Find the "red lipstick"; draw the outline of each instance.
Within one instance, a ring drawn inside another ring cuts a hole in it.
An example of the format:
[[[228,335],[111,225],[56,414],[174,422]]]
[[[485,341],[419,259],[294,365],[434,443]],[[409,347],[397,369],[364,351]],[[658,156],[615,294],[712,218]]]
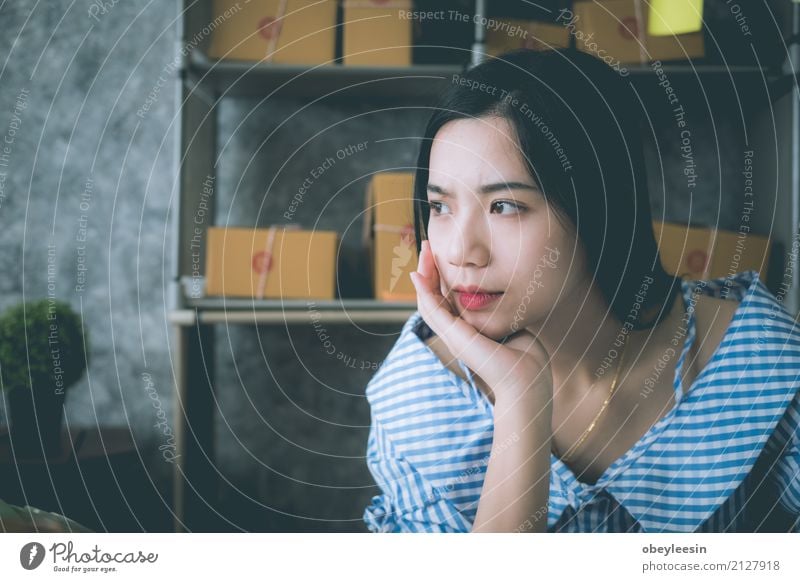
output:
[[[490,291],[482,289],[476,286],[470,286],[466,287],[452,287],[457,296],[459,302],[466,310],[476,310],[481,309],[489,305],[500,297],[504,293]]]

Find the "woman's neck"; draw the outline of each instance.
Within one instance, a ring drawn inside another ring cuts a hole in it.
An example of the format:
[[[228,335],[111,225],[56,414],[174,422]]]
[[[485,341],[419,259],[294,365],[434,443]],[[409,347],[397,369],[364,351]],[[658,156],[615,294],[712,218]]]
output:
[[[679,301],[674,302],[671,312],[655,330],[649,329],[625,332],[623,324],[609,308],[597,286],[592,283],[582,287],[576,286],[571,296],[563,296],[546,319],[526,327],[531,333],[536,334],[551,356],[551,367],[556,385],[572,387],[581,391],[589,390],[594,386],[604,386],[612,380],[608,371],[616,369],[624,340],[628,345],[625,368],[629,369],[638,360],[643,362],[648,360],[644,353],[631,357],[634,349],[638,352],[648,345],[658,346],[663,342],[662,334],[680,323],[681,311]]]

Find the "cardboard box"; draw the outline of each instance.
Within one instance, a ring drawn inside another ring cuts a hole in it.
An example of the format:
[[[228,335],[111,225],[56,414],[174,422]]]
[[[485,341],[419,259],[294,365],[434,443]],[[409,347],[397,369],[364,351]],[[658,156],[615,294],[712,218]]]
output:
[[[718,230],[712,259],[711,272],[712,277],[724,277],[732,273],[739,272],[752,269],[758,271],[762,280],[766,280],[770,256],[770,242],[768,238],[750,233],[741,233]]]
[[[364,224],[364,240],[368,249],[372,275],[374,297],[385,301],[416,301],[416,292],[409,275],[417,269],[417,256],[413,222],[413,173],[387,173],[374,174],[367,188]]]
[[[658,222],[653,220],[654,233],[659,249],[662,265],[667,272],[673,275],[679,274],[684,277],[691,279],[706,279],[710,270],[712,251],[711,230],[699,228],[689,228],[685,225]]]
[[[664,61],[703,57],[705,53],[703,32],[699,32],[669,36],[651,36],[647,34],[649,4],[641,0],[603,0],[598,3],[590,1],[579,1],[574,3],[572,24],[577,49],[601,58],[606,57],[622,63],[645,63],[658,60]],[[563,19],[559,22],[565,26],[570,23]]]
[[[343,0],[343,61],[345,65],[398,66],[410,66],[412,62],[412,47],[413,43],[412,28],[413,20],[402,15],[412,9],[412,2],[408,0]]]
[[[486,30],[486,53],[494,56],[520,48],[527,48],[537,50],[547,50],[554,47],[561,48],[569,47],[569,31],[565,27],[538,21],[513,19],[505,19],[502,26]]]
[[[209,227],[207,233],[206,294],[220,296],[288,299],[296,298],[333,299],[335,295],[335,279],[338,233],[331,231],[312,231],[277,226],[263,229]]]
[[[653,221],[654,234],[659,247],[662,265],[669,274],[678,274],[689,279],[702,279],[726,277],[731,274],[751,269],[759,272],[762,279],[766,278],[770,251],[770,242],[768,238],[750,233],[741,233]]]
[[[215,58],[256,61],[265,60],[269,62],[288,64],[318,64],[332,62],[335,57],[336,15],[337,6],[335,0],[252,0],[248,3],[230,0],[214,0],[212,17],[219,22],[213,31],[208,57]]]
[[[474,0],[415,0],[412,5],[419,15],[414,18],[412,25],[413,44],[412,61],[415,65],[439,64],[452,64],[464,67],[469,66],[471,59],[471,52],[474,41],[476,23],[471,17],[474,6]]]

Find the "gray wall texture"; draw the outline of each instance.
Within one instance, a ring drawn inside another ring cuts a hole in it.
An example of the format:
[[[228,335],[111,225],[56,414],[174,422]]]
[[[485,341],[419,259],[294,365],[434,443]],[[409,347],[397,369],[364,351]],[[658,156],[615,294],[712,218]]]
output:
[[[172,465],[157,452],[165,436],[155,428],[160,407],[171,423],[174,404],[174,378],[166,299],[175,243],[171,217],[176,208],[176,159],[179,111],[174,97],[178,81],[169,65],[174,55],[180,6],[176,1],[119,0],[101,14],[93,0],[38,2],[12,0],[0,6],[0,134],[13,136],[0,212],[0,311],[20,301],[48,296],[48,247],[55,246],[55,294],[81,312],[89,333],[92,367],[67,396],[66,418],[70,426],[128,426],[157,488],[168,502]],[[364,461],[369,414],[363,391],[373,371],[350,368],[326,353],[312,325],[273,328],[220,325],[216,345],[218,412],[216,426],[219,471],[223,476],[218,507],[235,529],[270,531],[364,531],[360,516],[375,488]],[[412,109],[375,113],[376,103],[317,104],[284,123],[299,105],[294,101],[279,98],[266,103],[243,99],[225,101],[219,108],[218,224],[253,226],[279,222],[295,190],[310,169],[346,145],[366,141],[368,149],[336,164],[312,189],[294,219],[304,226],[342,232],[342,295],[360,295],[358,276],[364,266],[360,245],[365,177],[375,171],[414,165],[417,143],[411,138],[422,131],[426,112]],[[705,102],[687,90],[681,96],[693,123],[696,165],[704,170],[693,201],[689,201],[673,121],[666,110],[651,109],[659,150],[650,142],[647,151],[654,215],[735,229],[740,212],[743,139],[737,107],[724,83],[705,87],[714,106],[713,119]],[[327,326],[338,349],[358,361],[380,362],[396,339],[399,326]],[[156,97],[143,117],[136,114],[155,89]],[[150,374],[158,399],[152,398],[142,374]],[[282,169],[288,154],[299,146],[300,152]],[[79,237],[86,228],[85,249]],[[78,270],[84,255],[86,271]]]

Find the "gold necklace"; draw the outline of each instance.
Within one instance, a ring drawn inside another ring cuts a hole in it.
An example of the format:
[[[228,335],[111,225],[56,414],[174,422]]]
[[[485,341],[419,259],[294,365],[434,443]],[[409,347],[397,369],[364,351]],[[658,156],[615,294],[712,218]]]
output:
[[[610,388],[609,393],[593,420],[581,436],[579,440],[568,449],[565,454],[560,456],[561,461],[566,461],[571,458],[574,453],[586,439],[588,435],[594,428],[599,418],[606,408],[610,400],[613,396],[616,390],[619,376],[623,365],[625,353],[627,345],[627,334],[620,357],[620,361]]]

